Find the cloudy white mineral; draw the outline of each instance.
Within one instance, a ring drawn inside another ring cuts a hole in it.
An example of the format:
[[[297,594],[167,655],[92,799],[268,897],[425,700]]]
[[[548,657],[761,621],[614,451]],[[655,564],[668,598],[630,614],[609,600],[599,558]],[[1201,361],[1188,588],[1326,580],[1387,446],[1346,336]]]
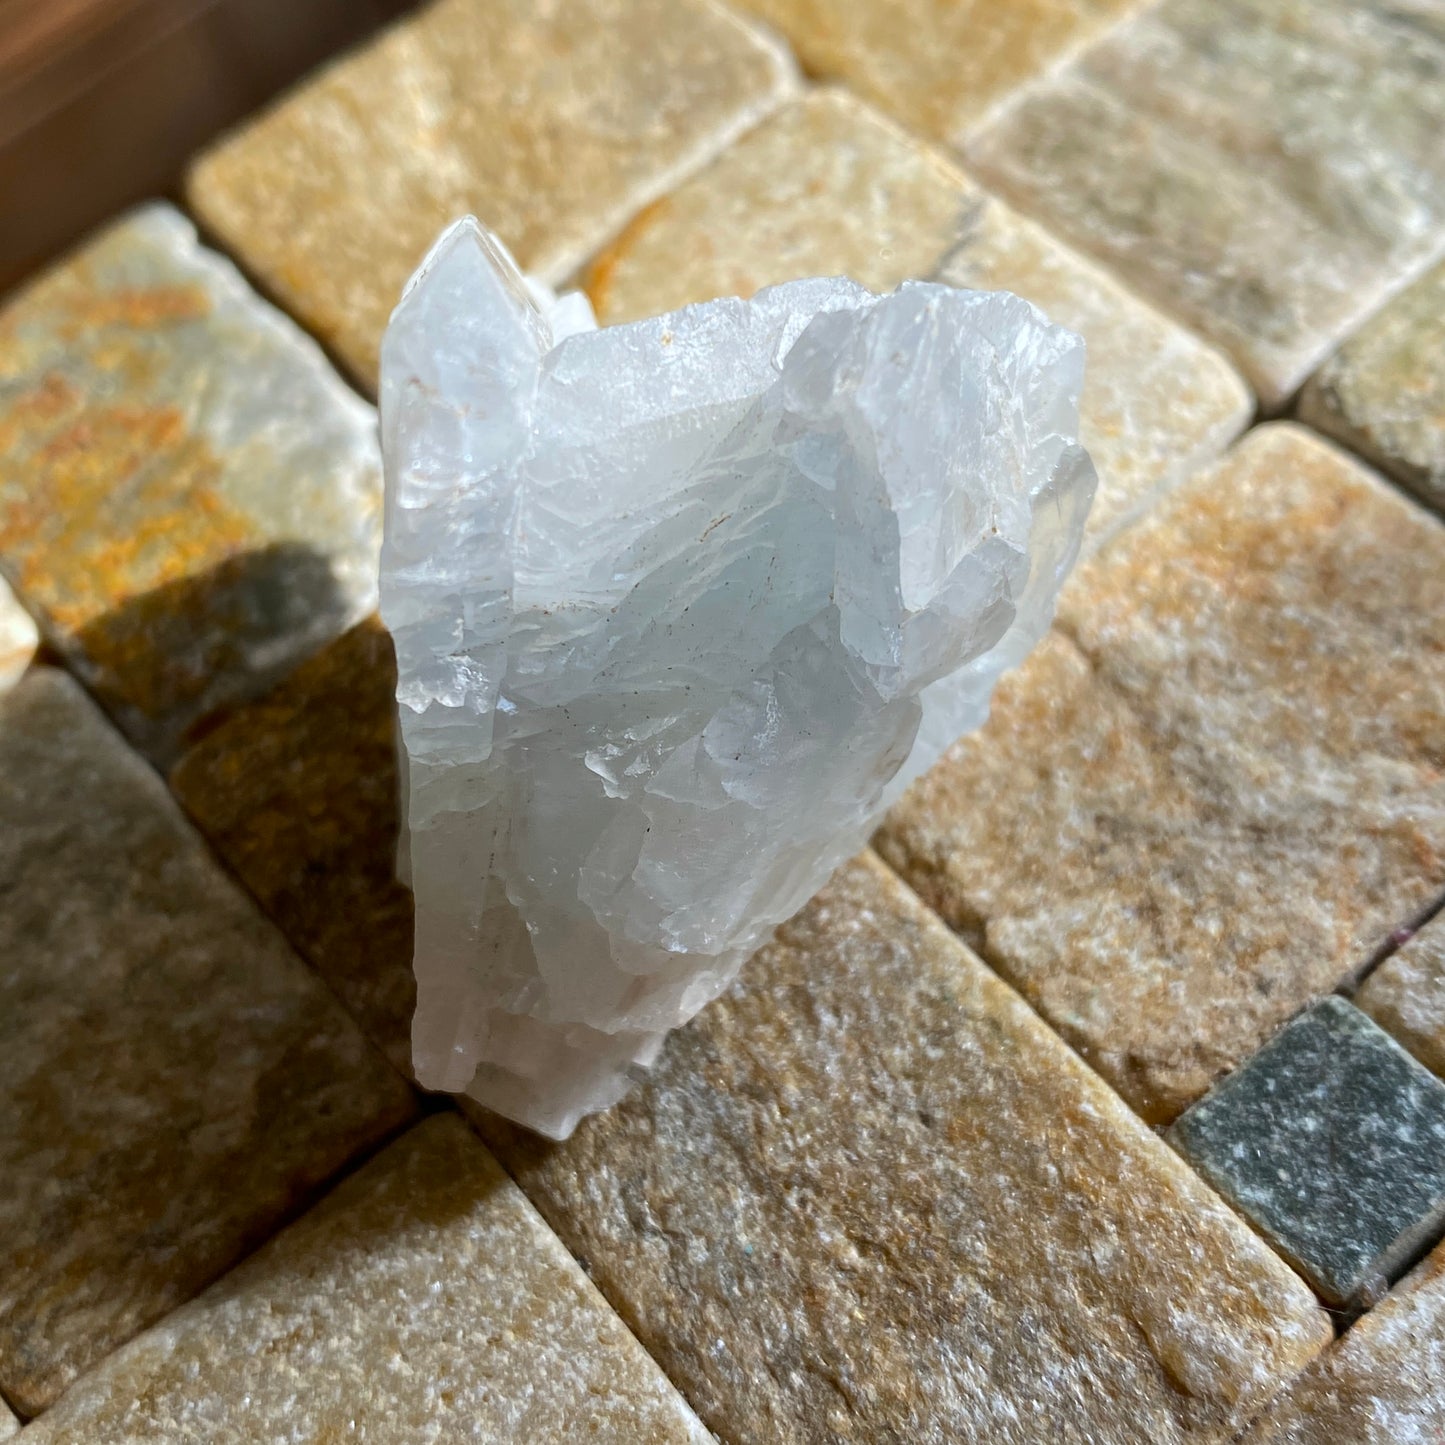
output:
[[[1093,495],[1094,470],[1076,440],[1083,343],[1016,297],[912,283],[881,299],[847,280],[806,280],[599,332],[582,297],[555,298],[521,276],[500,242],[470,219],[445,233],[408,287],[383,341],[381,404],[387,487],[381,609],[397,645],[419,995],[413,1038],[417,1076],[558,1138],[618,1098],[667,1034],[721,991],[753,950],[865,841],[887,804],[954,739],[984,720],[995,681],[1045,630]]]

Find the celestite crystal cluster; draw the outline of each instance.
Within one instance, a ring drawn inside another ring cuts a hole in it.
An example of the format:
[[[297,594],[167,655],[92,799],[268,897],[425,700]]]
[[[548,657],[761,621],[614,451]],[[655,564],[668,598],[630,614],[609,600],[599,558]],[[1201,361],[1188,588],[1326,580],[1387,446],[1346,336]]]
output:
[[[674,1028],[718,994],[758,945],[864,843],[890,801],[955,738],[984,720],[996,679],[1042,635],[1077,547],[1094,487],[1093,467],[1076,441],[1083,344],[1016,296],[913,283],[881,298],[844,279],[807,280],[599,331],[583,297],[554,297],[522,276],[500,243],[470,218],[445,233],[408,287],[383,341],[381,403],[387,486],[381,610],[396,640],[408,827],[402,855],[416,894],[415,1067],[423,1085],[459,1092],[555,1138],[617,1099]]]

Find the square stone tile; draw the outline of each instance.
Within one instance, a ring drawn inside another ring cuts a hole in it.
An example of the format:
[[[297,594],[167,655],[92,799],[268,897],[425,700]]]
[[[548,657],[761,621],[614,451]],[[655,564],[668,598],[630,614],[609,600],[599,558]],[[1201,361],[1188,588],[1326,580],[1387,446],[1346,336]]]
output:
[[[382,623],[373,617],[331,644],[264,699],[239,709],[186,753],[171,772],[171,787],[196,824],[295,948],[312,964],[398,1069],[411,1074],[410,1029],[415,1003],[412,896],[396,877],[396,842],[399,823],[394,650]]]
[[[24,673],[34,657],[38,644],[38,633],[32,618],[20,605],[8,585],[0,577],[0,694],[9,689]]]
[[[1439,267],[1388,304],[1343,346],[1306,385],[1299,406],[1300,418],[1346,444],[1408,486],[1425,502],[1445,512],[1445,267]]]
[[[1292,424],[1255,429],[1215,469],[1192,480],[1079,569],[1064,590],[1055,633],[999,689],[987,727],[960,742],[894,808],[877,842],[891,862],[1151,1122],[1168,1122],[1309,1002],[1358,972],[1403,920],[1418,916],[1445,888],[1445,645],[1445,526],[1349,458]]]
[[[106,1360],[26,1432],[27,1444],[139,1445],[163,1439],[239,1445],[260,1441],[465,1441],[563,1445],[585,1440],[625,1445],[703,1445],[709,1437],[678,1394],[465,1124],[453,1113],[422,1123],[341,1185],[327,1199],[198,1298]]]
[[[810,73],[845,82],[918,133],[948,144],[960,145],[970,131],[1015,90],[1055,66],[1121,16],[1138,7],[1141,0],[889,0],[740,0],[741,6],[759,15],[785,35]]]
[[[484,1115],[481,1122],[510,1171],[721,1441],[897,1442],[976,1440],[1000,1444],[1222,1441],[1331,1337],[1328,1321],[1300,1280],[874,857],[853,861],[752,960],[732,989],[668,1042],[656,1067],[634,1094],[557,1146]]]
[[[1101,475],[1089,529],[1095,541],[1130,518],[1161,490],[1222,449],[1252,415],[1253,400],[1233,368],[1213,350],[1127,293],[1096,266],[1073,254],[974,185],[940,154],[910,138],[868,107],[842,92],[824,90],[788,106],[734,145],[720,159],[638,217],[586,270],[584,283],[603,322],[632,320],[724,294],[750,295],[762,286],[813,274],[846,274],[875,290],[888,291],[907,278],[936,277],[965,287],[1014,290],[1086,337],[1090,354],[1082,403],[1082,432]]]
[[[710,0],[438,0],[372,44],[339,61],[204,156],[193,170],[187,191],[195,211],[282,303],[335,351],[361,383],[374,390],[379,339],[404,284],[444,226],[470,211],[503,238],[524,268],[552,282],[564,278],[643,207],[772,109],[793,87],[792,63],[777,42]]]
[[[1445,1227],[1445,1086],[1371,1020],[1339,996],[1320,999],[1175,1122],[1169,1140],[1307,1278],[1326,1301],[1339,1307],[1370,1300]]]
[[[1439,1248],[1382,1302],[1350,1327],[1339,1341],[1321,1354],[1279,1396],[1240,1445],[1432,1445],[1445,1437],[1445,1248]]]
[[[46,1408],[76,1376],[209,1283],[261,1240],[351,1158],[405,1122],[414,1110],[412,1094],[275,930],[218,866],[148,765],[132,752],[68,675],[37,667],[0,701],[0,1082],[0,1388],[26,1414]]]
[[[1268,406],[1277,409],[1344,336],[1445,249],[1445,19],[1437,5],[1361,0],[1165,0],[1115,29],[1054,76],[1028,92],[973,139],[967,154],[1004,194],[1065,238],[1106,260],[1128,281],[1231,353]]]
[[[24,291],[0,312],[0,566],[47,636],[138,746],[160,762],[171,758],[192,725],[214,709],[255,694],[374,607],[380,527],[380,468],[373,410],[343,385],[314,343],[249,289],[231,264],[198,245],[193,227],[172,208],[156,204],[119,222]]]
[[[1388,958],[1365,979],[1354,1000],[1356,1005],[1396,1038],[1437,1075],[1445,1077],[1445,915],[1438,916]]]

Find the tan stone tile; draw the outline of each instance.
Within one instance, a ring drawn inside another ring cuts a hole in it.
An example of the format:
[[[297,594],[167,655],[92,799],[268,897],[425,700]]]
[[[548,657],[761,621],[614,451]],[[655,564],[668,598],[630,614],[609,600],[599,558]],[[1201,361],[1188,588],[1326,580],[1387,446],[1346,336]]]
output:
[[[509,1169],[720,1439],[887,1442],[1198,1441],[1222,1439],[1329,1338],[1328,1322],[1300,1281],[878,862],[867,855],[851,864],[750,963],[737,985],[668,1043],[658,1065],[634,1094],[557,1146],[483,1117]]]
[[[644,206],[773,108],[792,86],[791,63],[775,42],[710,0],[558,0],[540,7],[529,0],[439,0],[371,45],[338,62],[203,157],[188,182],[192,206],[254,274],[339,355],[363,385],[374,386],[379,338],[403,285],[443,227],[470,211],[504,239],[525,269],[559,281]]]
[[[1045,72],[1121,16],[1138,7],[1140,0],[877,0],[740,0],[741,7],[753,11],[784,34],[810,73],[842,80],[919,133],[949,144],[960,144],[968,133],[1016,88]]]
[[[241,1445],[260,1440],[406,1442],[447,1439],[563,1445],[583,1439],[620,1445],[702,1445],[708,1437],[688,1407],[464,1123],[451,1114],[422,1124],[337,1188],[330,1197],[197,1299],[111,1357],[26,1433],[27,1444],[137,1445],[163,1438]]]
[[[238,710],[185,754],[171,773],[171,786],[197,825],[295,948],[313,965],[398,1069],[410,1074],[410,1023],[416,1000],[412,960],[412,897],[395,875],[398,804],[394,651],[381,622],[373,618],[357,626],[304,665],[266,698]]]
[[[1445,915],[1434,919],[1368,976],[1355,998],[1355,1004],[1405,1045],[1412,1053],[1437,1074],[1445,1078]]]
[[[1059,630],[1000,688],[989,725],[960,743],[897,806],[878,839],[885,855],[1149,1121],[1168,1121],[1308,1001],[1359,969],[1401,921],[1417,915],[1445,884],[1445,778],[1438,765],[1445,739],[1445,528],[1357,464],[1299,428],[1280,424],[1254,430],[1214,471],[1191,482],[1077,572],[1060,603]]]
[[[165,761],[204,714],[260,690],[373,607],[380,528],[380,470],[373,411],[341,383],[314,343],[251,292],[230,263],[198,246],[192,226],[169,207],[156,205],[116,224],[0,310],[0,566],[60,652],[144,752]]]
[[[6,583],[0,577],[0,693],[6,691],[24,674],[36,652],[38,640],[35,624],[27,612],[23,609]]]
[[[1350,1327],[1340,1341],[1318,1357],[1276,1401],[1240,1445],[1429,1445],[1445,1437],[1445,1248],[1439,1248],[1383,1302]]]
[[[215,863],[147,764],[130,750],[66,674],[38,667],[0,702],[0,1098],[0,1390],[27,1414],[48,1406],[75,1376],[218,1276],[352,1156],[407,1120],[414,1107],[411,1094],[284,942]]]
[[[1306,385],[1299,407],[1300,418],[1346,444],[1403,482],[1434,508],[1445,511],[1445,267],[1439,267],[1392,301],[1341,348]]]
[[[968,153],[983,175],[1050,229],[1115,266],[1125,279],[1231,353],[1268,406],[1279,406],[1344,335],[1445,249],[1445,149],[1438,140],[1445,121],[1445,25],[1436,6],[1349,0],[1166,0],[1121,25],[1053,77],[1028,92],[973,138]]]
[[[1090,351],[1082,407],[1083,435],[1102,477],[1089,528],[1096,540],[1134,515],[1161,490],[1222,449],[1250,417],[1253,402],[1238,375],[1217,353],[1125,292],[1100,269],[1050,240],[1042,231],[981,191],[942,156],[908,137],[863,104],[840,92],[823,90],[787,107],[736,144],[714,164],[637,218],[585,273],[585,285],[603,321],[625,321],[721,295],[750,295],[762,286],[813,274],[845,274],[878,291],[910,278],[935,276],[961,286],[1015,290],[1085,337]]]

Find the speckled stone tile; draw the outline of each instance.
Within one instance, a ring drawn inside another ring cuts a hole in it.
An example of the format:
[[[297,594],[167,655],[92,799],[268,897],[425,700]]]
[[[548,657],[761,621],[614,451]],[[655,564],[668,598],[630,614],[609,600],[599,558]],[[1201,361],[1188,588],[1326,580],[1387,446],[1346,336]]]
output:
[[[32,618],[20,605],[8,585],[0,577],[0,693],[6,691],[24,674],[36,652],[38,641],[37,630]]]
[[[741,7],[753,11],[785,35],[810,73],[844,81],[918,133],[949,144],[959,144],[973,127],[1016,88],[1046,72],[1121,16],[1138,7],[1140,0],[867,0],[740,0]]]
[[[212,1288],[122,1350],[76,1386],[24,1437],[38,1445],[137,1445],[162,1439],[241,1445],[262,1440],[396,1442],[456,1440],[562,1445],[584,1440],[627,1445],[703,1445],[709,1438],[685,1403],[463,1122],[448,1114],[423,1123],[338,1187],[330,1197]]]
[[[380,469],[373,411],[342,384],[313,342],[251,292],[231,264],[198,245],[192,226],[174,210],[157,204],[122,220],[15,298],[0,314],[0,566],[53,643],[137,744],[160,762],[172,756],[192,724],[216,708],[257,693],[373,607],[380,528]]]
[[[555,1146],[484,1115],[479,1122],[512,1173],[717,1436],[724,1441],[856,1441],[876,1445],[980,1439],[999,1444],[1221,1441],[1331,1336],[1326,1317],[1291,1271],[873,857],[853,861],[751,962],[731,991],[670,1040],[656,1068],[632,1095]]]
[[[1431,921],[1368,976],[1355,997],[1356,1005],[1394,1036],[1433,1072],[1445,1078],[1445,914]]]
[[[45,1408],[78,1374],[213,1280],[354,1155],[406,1121],[414,1107],[411,1093],[275,931],[217,866],[149,766],[127,746],[67,675],[42,666],[0,701],[0,1091],[0,1390],[25,1414]]]
[[[1340,1341],[1324,1352],[1285,1390],[1241,1441],[1241,1445],[1437,1445],[1445,1436],[1445,1248],[1438,1249],[1382,1302],[1350,1327]]]
[[[1079,570],[1064,590],[1057,630],[999,690],[988,726],[960,743],[900,801],[877,840],[885,855],[1150,1122],[1168,1122],[1303,1006],[1358,971],[1398,925],[1440,896],[1445,873],[1445,526],[1349,458],[1296,426],[1277,423],[1251,431],[1217,468],[1188,483]]]
[[[1445,511],[1445,267],[1439,267],[1388,304],[1338,351],[1308,383],[1299,402],[1301,419],[1343,442],[1401,481],[1438,510]]]
[[[1279,406],[1338,342],[1445,247],[1445,17],[1436,3],[1344,0],[1167,0],[1124,23],[976,135],[968,155],[1006,195],[1061,235],[1113,264],[1124,278],[1232,353],[1269,407]]]
[[[846,274],[878,291],[910,278],[935,276],[961,286],[1014,290],[1086,337],[1090,355],[1082,404],[1083,434],[1102,478],[1089,525],[1096,541],[1135,513],[1160,490],[1224,448],[1252,414],[1253,402],[1237,373],[1214,351],[1128,294],[1097,267],[1051,241],[1042,231],[978,189],[941,155],[907,136],[867,106],[840,92],[823,90],[789,106],[748,135],[705,171],[642,214],[585,272],[584,283],[603,321],[631,320],[723,294],[749,295],[762,286],[810,274]]]
[[[710,0],[439,0],[371,45],[335,64],[200,159],[187,188],[195,210],[276,296],[330,346],[364,385],[374,386],[380,335],[407,279],[445,225],[471,211],[503,238],[526,270],[555,282],[574,269],[642,207],[771,110],[794,85],[791,62],[777,42]]]
[[[197,825],[297,950],[314,966],[397,1068],[410,1074],[410,1023],[415,1004],[411,894],[395,877],[398,812],[394,651],[381,622],[371,618],[331,644],[267,697],[236,712],[183,756],[171,774],[171,786]]]
[[[1169,1131],[1170,1142],[1303,1274],[1327,1302],[1339,1306],[1369,1302],[1445,1228],[1445,1086],[1362,1012],[1340,997],[1329,995],[1290,1022],[1254,1056],[1181,1116]]]

